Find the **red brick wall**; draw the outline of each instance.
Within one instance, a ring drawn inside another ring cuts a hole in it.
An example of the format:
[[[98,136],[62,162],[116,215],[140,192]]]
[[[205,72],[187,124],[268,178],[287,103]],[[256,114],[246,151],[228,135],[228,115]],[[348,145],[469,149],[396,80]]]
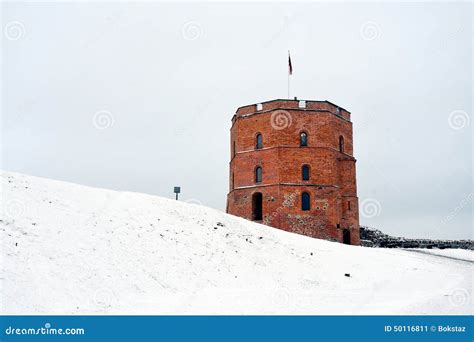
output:
[[[230,177],[227,209],[228,213],[252,220],[252,196],[256,191],[263,194],[263,223],[278,228],[314,237],[338,241],[342,242],[342,229],[349,229],[351,233],[351,244],[359,244],[359,226],[355,166],[355,159],[353,158],[352,125],[349,112],[333,104],[324,101],[306,101],[306,108],[299,108],[299,101],[287,100],[277,100],[262,103],[262,109],[257,111],[257,105],[240,107],[232,119]],[[304,190],[309,193],[311,206],[309,211],[301,211],[301,194]],[[304,130],[308,135],[308,147],[299,147],[299,136]],[[263,178],[261,183],[255,183],[255,169],[258,165],[263,168]],[[302,181],[302,168],[305,164],[310,166],[310,180]],[[263,149],[255,150],[257,132],[263,135]],[[339,152],[339,138],[342,134],[344,138],[344,153]]]

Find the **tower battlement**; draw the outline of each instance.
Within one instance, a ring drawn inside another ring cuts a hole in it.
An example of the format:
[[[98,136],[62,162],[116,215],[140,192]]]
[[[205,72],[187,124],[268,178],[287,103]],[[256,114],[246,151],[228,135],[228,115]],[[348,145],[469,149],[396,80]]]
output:
[[[342,117],[347,120],[350,120],[350,112],[328,101],[302,100],[278,99],[239,107],[236,112],[235,117],[256,114],[272,110],[282,109],[283,110],[297,110],[321,112],[329,112]]]

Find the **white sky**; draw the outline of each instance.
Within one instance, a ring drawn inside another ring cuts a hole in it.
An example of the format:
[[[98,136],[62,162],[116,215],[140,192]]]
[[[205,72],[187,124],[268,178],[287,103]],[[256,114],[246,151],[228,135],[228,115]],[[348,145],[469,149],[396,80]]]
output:
[[[307,99],[328,100],[352,111],[360,204],[369,204],[361,210],[361,224],[375,227],[387,233],[411,237],[468,238],[472,236],[472,7],[469,3],[290,3],[235,4],[213,3],[194,4],[142,2],[35,3],[25,4],[11,2],[2,4],[2,169],[100,187],[141,192],[171,197],[174,184],[182,187],[182,200],[195,199],[208,206],[224,210],[228,188],[229,138],[230,119],[238,106],[287,96],[287,49],[291,50],[294,71],[291,96]],[[93,120],[98,111],[114,122],[105,129],[97,129],[103,122]],[[370,203],[375,203],[377,216],[372,217]]]

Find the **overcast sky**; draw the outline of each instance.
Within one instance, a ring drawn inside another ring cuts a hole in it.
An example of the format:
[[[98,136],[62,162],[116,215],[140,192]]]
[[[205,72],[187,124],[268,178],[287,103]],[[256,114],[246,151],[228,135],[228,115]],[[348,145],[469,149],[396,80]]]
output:
[[[387,233],[411,237],[472,238],[472,4],[420,3],[360,4],[338,3],[265,4],[101,3],[62,3],[56,4],[2,4],[2,169],[99,187],[148,193],[173,198],[173,186],[181,185],[183,201],[192,199],[224,211],[228,188],[229,130],[233,113],[240,106],[287,96],[287,49],[291,50],[294,71],[291,96],[307,99],[332,101],[352,112],[361,224],[376,227]]]

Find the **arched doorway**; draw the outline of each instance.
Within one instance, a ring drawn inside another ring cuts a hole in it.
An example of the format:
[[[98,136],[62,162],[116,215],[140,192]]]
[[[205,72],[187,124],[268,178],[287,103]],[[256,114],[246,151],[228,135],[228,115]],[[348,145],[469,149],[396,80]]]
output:
[[[350,231],[349,229],[343,229],[343,243],[346,244],[350,245],[351,244],[351,240]]]
[[[263,214],[262,216],[263,198],[262,193],[258,192],[257,192],[252,195],[252,220],[254,221],[258,221],[262,220]]]

